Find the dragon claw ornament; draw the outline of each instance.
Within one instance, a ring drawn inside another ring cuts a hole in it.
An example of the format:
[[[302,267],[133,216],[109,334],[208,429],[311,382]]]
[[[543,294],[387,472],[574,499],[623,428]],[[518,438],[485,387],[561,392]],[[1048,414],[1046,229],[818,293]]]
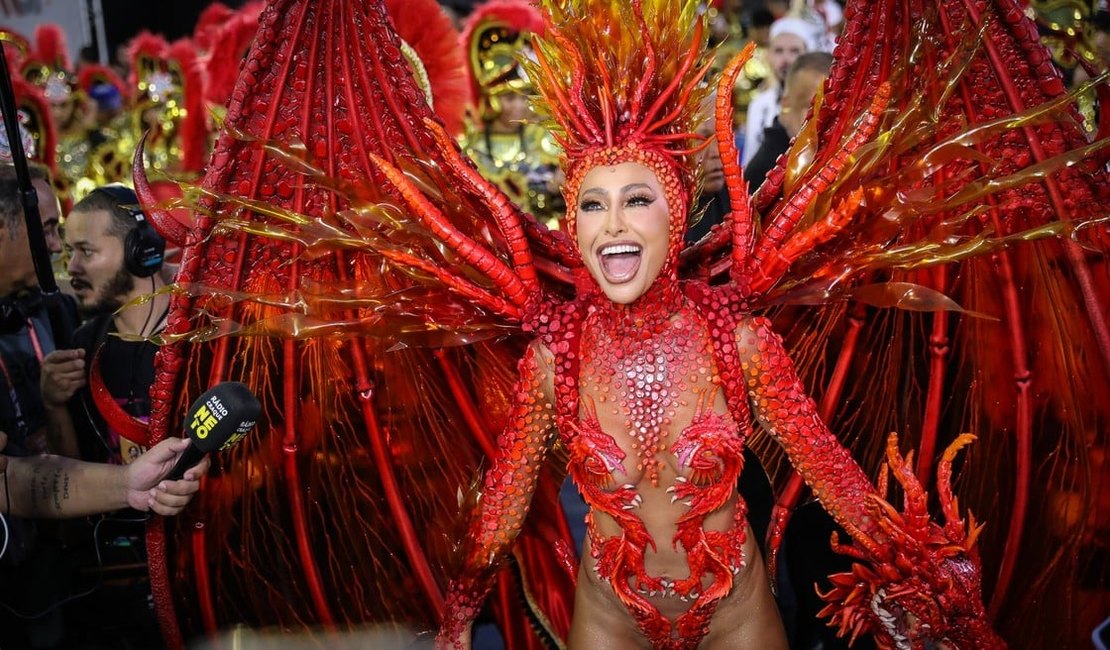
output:
[[[947,642],[982,648],[1000,644],[981,601],[975,552],[992,532],[961,524],[948,477],[952,458],[934,453],[951,413],[1016,435],[980,435],[980,446],[1020,445],[1009,524],[1019,539],[990,540],[1004,592],[1027,533],[1032,415],[1069,417],[1057,446],[1080,453],[1076,424],[1103,422],[1101,407],[1076,400],[1068,371],[1101,387],[1098,362],[1073,350],[1083,343],[1110,359],[1098,321],[1062,315],[1070,297],[1090,315],[1104,313],[1104,284],[1087,259],[1105,255],[1105,223],[1092,216],[1107,195],[1106,173],[1094,162],[1107,145],[1074,137],[1067,97],[1025,42],[1029,29],[1015,1],[849,4],[844,40],[823,101],[783,162],[748,202],[738,167],[725,166],[733,213],[702,242],[684,250],[683,237],[697,185],[695,129],[710,61],[697,2],[585,0],[542,1],[546,26],[525,66],[564,158],[567,232],[551,231],[478,175],[433,115],[379,3],[278,0],[264,10],[204,181],[186,192],[199,217],[177,231],[187,243],[158,369],[152,439],[165,436],[190,398],[212,382],[236,378],[254,386],[264,402],[264,434],[227,455],[201,495],[197,521],[167,540],[154,528],[150,544],[156,596],[171,633],[177,608],[192,628],[210,631],[245,618],[292,627],[389,620],[440,628],[440,645],[462,646],[491,589],[494,613],[509,631],[525,614],[558,641],[603,608],[569,613],[570,589],[609,599],[629,638],[660,648],[689,648],[748,619],[724,613],[744,585],[771,599],[737,483],[746,446],[786,460],[857,546],[836,546],[859,560],[851,576],[835,578],[828,612],[846,633],[872,633],[887,647]],[[666,206],[659,240],[622,242],[608,253],[634,256],[661,244],[659,274],[628,304],[609,301],[579,238],[589,219],[658,218]],[[568,473],[591,509],[579,578],[551,557],[567,540],[554,492]],[[887,456],[908,503],[901,513],[884,504],[863,466],[896,428],[919,436],[915,461]],[[1050,383],[1030,369],[1025,323],[1013,319],[1030,307],[1059,319],[1035,321]],[[1002,314],[1011,351],[1004,363],[985,359],[988,337],[974,313]],[[818,325],[776,331],[770,315],[812,304]],[[458,530],[460,494],[484,460],[487,466],[464,532]],[[718,92],[716,136],[729,159],[731,92]],[[629,169],[647,176],[631,193],[588,178]],[[935,470],[946,524],[930,522],[923,486]],[[962,479],[981,489],[996,473],[965,470]],[[876,314],[930,318],[885,328]],[[965,309],[946,295],[953,287],[980,299]],[[1016,262],[1018,248],[1036,251],[1029,267]],[[1029,305],[1017,289],[1019,277],[1029,279]],[[928,350],[925,370],[907,350]],[[243,613],[215,606],[245,601]],[[929,344],[908,345],[923,330]],[[886,356],[859,353],[869,343]]]

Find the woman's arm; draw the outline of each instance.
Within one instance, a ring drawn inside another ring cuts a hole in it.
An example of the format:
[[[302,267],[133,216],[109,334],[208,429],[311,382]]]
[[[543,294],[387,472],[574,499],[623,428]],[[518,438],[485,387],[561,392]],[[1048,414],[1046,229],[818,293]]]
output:
[[[764,317],[744,320],[738,329],[737,338],[742,370],[747,383],[754,415],[763,427],[784,447],[794,468],[798,471],[828,512],[845,528],[866,526],[868,504],[875,489],[848,451],[829,430],[818,415],[815,403],[807,394],[779,337],[771,329],[769,320]]]
[[[478,508],[470,525],[463,573],[451,581],[447,593],[444,619],[437,643],[440,648],[470,648],[470,627],[491,587],[497,570],[519,532],[529,508],[545,457],[555,435],[551,355],[534,344],[527,351],[518,368],[520,376],[514,392],[513,406],[508,427],[498,438],[498,457],[484,475]]]
[[[902,514],[878,502],[878,493],[845,448],[837,441],[817,415],[814,403],[806,394],[780,341],[765,319],[753,319],[740,325],[738,333],[742,366],[756,418],[785,448],[791,461],[821,502],[822,507],[849,533],[856,545],[835,548],[858,561],[851,574],[842,574],[832,590],[820,596],[830,604],[822,611],[832,626],[858,633],[869,631],[881,647],[959,647],[994,649],[1006,647],[988,622],[980,593],[981,570],[972,548],[979,529],[960,520],[948,480],[951,457],[965,440],[961,439],[945,455],[937,474],[944,477],[938,489],[947,522],[943,527],[929,519],[926,492],[898,453],[893,436],[888,449],[888,463],[908,496]]]

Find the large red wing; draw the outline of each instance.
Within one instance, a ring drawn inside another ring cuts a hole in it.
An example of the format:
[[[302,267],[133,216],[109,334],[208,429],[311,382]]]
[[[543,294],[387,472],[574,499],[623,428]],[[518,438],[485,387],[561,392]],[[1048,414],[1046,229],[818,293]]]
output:
[[[744,267],[726,248],[736,228],[727,226],[688,257],[749,284],[769,302],[830,303],[814,308],[782,307],[777,322],[824,416],[870,472],[877,469],[888,432],[897,431],[917,449],[917,476],[928,485],[940,449],[964,431],[979,436],[960,474],[960,501],[988,525],[981,539],[985,587],[992,615],[1003,635],[1034,647],[1082,637],[1099,613],[1080,604],[1090,568],[1104,566],[1096,540],[1110,528],[1110,511],[1097,482],[1105,472],[1110,405],[1094,397],[1110,390],[1110,271],[1108,260],[1106,132],[1092,143],[1022,4],[1013,0],[849,1],[845,29],[820,108],[754,198],[751,254]],[[786,486],[780,513],[797,501],[800,481],[788,481],[780,450],[766,439],[753,441]],[[712,251],[723,244],[727,255],[714,257]],[[1092,584],[1106,581],[1104,569]]]
[[[381,3],[334,0],[274,0],[262,13],[257,35],[231,96],[226,122],[201,185],[185,192],[197,209],[196,225],[182,233],[183,259],[153,391],[153,440],[177,434],[187,406],[202,390],[221,381],[242,380],[259,397],[265,409],[256,433],[219,458],[196,503],[185,516],[152,528],[148,537],[154,593],[168,644],[240,624],[286,630],[343,629],[376,621],[434,630],[454,552],[451,547],[462,491],[470,484],[504,419],[503,408],[522,344],[511,337],[531,270],[512,229],[518,215],[461,168],[440,134]],[[545,596],[556,601],[570,593],[565,572],[538,568],[525,573],[549,587]],[[448,350],[403,349],[403,343],[459,344],[494,336],[500,340]],[[413,189],[439,215],[433,224],[406,202]],[[549,619],[558,635],[566,632],[568,606]],[[536,643],[526,625],[512,642]],[[500,600],[512,606],[521,601],[506,593]],[[147,187],[139,165],[137,188]]]

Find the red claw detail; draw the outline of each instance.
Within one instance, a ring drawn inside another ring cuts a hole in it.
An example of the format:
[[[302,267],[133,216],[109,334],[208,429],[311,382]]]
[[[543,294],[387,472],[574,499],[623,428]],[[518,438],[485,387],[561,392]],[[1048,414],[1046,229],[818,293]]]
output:
[[[942,527],[929,519],[926,492],[914,475],[911,459],[902,457],[897,450],[897,436],[892,434],[888,440],[887,465],[905,492],[905,506],[902,513],[876,494],[869,509],[869,532],[851,531],[855,546],[843,546],[834,538],[833,549],[863,562],[854,564],[851,572],[830,577],[834,587],[820,596],[829,604],[821,611],[840,632],[853,640],[861,633],[872,633],[881,648],[922,648],[937,644],[948,647],[998,649],[1006,647],[987,620],[980,593],[980,568],[974,547],[979,531],[972,516],[966,527],[959,517],[950,484],[951,464],[956,452],[974,438],[964,433],[946,451],[938,468],[938,492],[946,521]],[[879,485],[885,487],[885,477]]]
[[[154,192],[146,175],[144,154],[146,141],[148,136],[148,132],[143,134],[135,151],[132,176],[136,194],[142,207],[144,214],[158,232],[167,242],[179,247],[185,246],[188,242],[189,229],[176,219],[165,209],[158,207],[160,202]]]

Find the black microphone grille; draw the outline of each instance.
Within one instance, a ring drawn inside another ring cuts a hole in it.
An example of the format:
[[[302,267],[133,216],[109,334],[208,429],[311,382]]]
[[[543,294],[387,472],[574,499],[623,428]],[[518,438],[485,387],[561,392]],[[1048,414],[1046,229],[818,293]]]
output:
[[[218,384],[198,397],[190,407],[186,420],[186,430],[194,445],[199,451],[210,452],[226,448],[236,443],[253,428],[261,415],[262,409],[258,400],[244,383],[228,381]]]

